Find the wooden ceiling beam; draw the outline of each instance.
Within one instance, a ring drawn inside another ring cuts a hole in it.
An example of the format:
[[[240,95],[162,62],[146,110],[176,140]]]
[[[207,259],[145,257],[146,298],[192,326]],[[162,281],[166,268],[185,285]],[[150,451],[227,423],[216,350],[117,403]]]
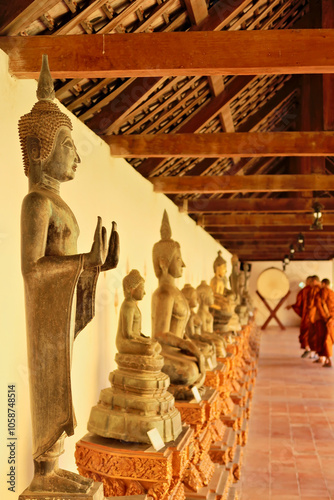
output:
[[[299,233],[296,229],[294,234],[262,233],[254,232],[254,234],[244,234],[240,235],[233,233],[225,235],[225,233],[217,233],[213,236],[220,241],[223,246],[226,245],[242,244],[248,241],[250,244],[257,243],[264,241],[272,244],[283,241],[289,244],[293,244],[297,248],[297,237]],[[317,244],[330,244],[334,250],[334,235],[327,234],[321,235],[322,231],[314,231],[311,236],[309,233],[303,234],[305,246]]]
[[[174,157],[195,158],[242,157],[303,156],[334,156],[334,132],[326,132],[266,132],[195,134],[186,133],[170,134],[158,134],[154,135],[146,134],[139,135],[107,136],[103,138],[110,146],[111,156],[131,158],[141,158],[150,157],[163,158]]]
[[[323,108],[324,130],[334,130],[334,74],[329,74],[327,75],[323,75]],[[334,28],[334,5],[332,0],[322,0],[322,27],[326,29],[330,28]]]
[[[0,47],[10,56],[10,72],[18,78],[38,78],[43,53],[49,54],[51,72],[54,78],[76,78],[80,77],[93,78],[131,77],[182,76],[239,75],[270,74],[297,74],[334,73],[334,29],[307,30],[292,30],[215,31],[209,32],[192,31],[188,32],[78,35],[72,36],[70,44],[67,36],[0,37]]]
[[[284,230],[284,226],[296,226],[298,227],[307,224],[311,225],[312,221],[312,216],[309,214],[300,214],[302,213],[295,214],[255,214],[247,215],[249,214],[209,215],[202,216],[201,223],[204,227],[213,225],[220,226],[223,228],[231,226],[244,226],[246,225],[254,227],[260,227],[265,224],[276,226],[282,226],[282,230]],[[323,216],[323,226],[330,225],[334,225],[334,214],[325,213]]]
[[[289,252],[272,254],[272,252],[255,252],[249,251],[246,253],[240,253],[239,258],[240,261],[245,261],[249,262],[256,261],[269,262],[273,261],[282,262],[284,255]],[[301,252],[295,255],[293,261],[327,261],[333,259],[333,252],[327,252],[323,250],[311,252]]]
[[[174,194],[200,193],[205,194],[217,193],[280,192],[307,191],[311,189],[318,191],[328,190],[330,191],[334,190],[334,176],[314,174],[308,175],[264,175],[242,176],[211,176],[181,177],[158,177],[150,179],[154,186],[154,191],[163,193]]]
[[[251,226],[230,226],[222,228],[220,225],[209,225],[205,227],[206,231],[215,237],[215,235],[220,234],[228,235],[233,234],[237,234],[241,237],[248,234],[256,234],[260,233],[262,234],[269,233],[274,235],[277,233],[282,233],[282,227],[278,226],[269,225],[266,223],[264,225],[255,229]],[[284,227],[284,234],[288,233],[292,233],[292,235],[296,235],[300,232],[304,234],[304,236],[311,233],[309,229],[311,224],[312,223],[305,223],[297,228],[297,227],[293,225]],[[313,232],[311,234],[318,234],[320,238],[326,237],[334,235],[334,225],[328,225],[327,223],[321,231]],[[199,221],[197,225],[201,225]]]
[[[248,254],[264,253],[265,252],[269,255],[276,254],[274,255],[279,255],[282,260],[284,255],[290,255],[290,245],[286,242],[281,242],[280,244],[270,245],[263,244],[253,245],[243,245],[245,246],[237,245],[227,245],[219,241],[219,245],[220,244],[231,253],[239,255],[247,253]],[[334,254],[333,249],[328,249],[325,247],[315,245],[313,246],[309,246],[302,252],[295,251],[293,255],[296,256],[305,252],[305,251],[310,255],[311,255],[320,250],[328,255],[333,256]]]
[[[252,198],[232,199],[211,199],[203,197],[197,199],[187,201],[187,213],[225,213],[248,212],[265,213],[269,212],[274,213],[313,213],[312,206],[315,201],[320,202],[324,207],[323,212],[334,211],[334,198],[328,198],[306,199],[299,198],[261,199]]]

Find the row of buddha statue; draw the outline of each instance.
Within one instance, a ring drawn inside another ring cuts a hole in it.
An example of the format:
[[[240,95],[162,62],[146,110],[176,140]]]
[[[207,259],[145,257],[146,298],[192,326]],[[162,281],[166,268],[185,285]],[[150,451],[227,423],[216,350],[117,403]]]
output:
[[[74,340],[94,315],[95,290],[99,273],[117,267],[119,252],[119,237],[113,223],[108,247],[106,243],[106,231],[98,217],[91,251],[83,254],[77,253],[78,224],[71,210],[60,196],[60,183],[73,179],[80,160],[71,135],[72,123],[53,101],[54,91],[46,57],[44,57],[37,93],[38,101],[30,112],[20,119],[19,130],[25,170],[29,180],[29,191],[22,204],[22,272],[24,276],[33,439],[34,479],[20,499],[31,498],[32,492],[47,492],[53,495],[82,494],[93,488],[91,480],[59,468],[58,459],[63,452],[64,438],[73,434],[76,423],[72,403],[70,371]],[[133,270],[123,279],[124,299],[120,310],[116,341],[116,370],[109,374],[110,387],[102,390],[98,404],[92,408],[87,429],[100,436],[126,441],[149,442],[147,432],[153,428],[157,429],[164,442],[175,440],[182,429],[180,413],[174,406],[175,399],[193,400],[195,388],[201,393],[207,370],[215,369],[217,358],[226,356],[226,346],[240,329],[250,309],[245,282],[241,280],[234,257],[230,291],[227,287],[226,264],[220,253],[214,263],[215,275],[209,286],[204,280],[196,289],[187,283],[181,292],[174,281],[181,277],[184,265],[179,243],[173,240],[167,213],[164,212],[161,228],[161,240],[153,247],[153,265],[159,284],[152,298],[152,338],[141,332],[141,314],[137,303],[145,297],[144,280],[138,270]]]
[[[153,247],[153,262],[155,273],[159,281],[159,285],[152,298],[152,339],[141,332],[141,314],[137,303],[144,298],[144,280],[138,270],[133,270],[122,280],[125,299],[121,306],[116,341],[117,352],[116,357],[118,369],[111,373],[109,379],[112,387],[102,390],[98,404],[92,409],[88,425],[88,431],[104,437],[139,442],[149,442],[148,431],[154,427],[158,429],[160,434],[165,442],[175,440],[181,431],[180,415],[174,406],[174,400],[194,400],[194,387],[203,392],[206,370],[213,370],[217,365],[217,358],[226,357],[226,347],[233,339],[233,335],[241,329],[238,316],[235,311],[237,299],[225,285],[222,290],[223,265],[226,273],[226,263],[219,254],[214,264],[215,274],[210,286],[203,280],[196,289],[187,283],[181,291],[176,287],[175,280],[181,277],[184,265],[179,243],[173,240],[167,212],[164,211],[161,229],[161,240]],[[214,330],[214,318],[210,310],[213,306],[226,320],[221,330]]]

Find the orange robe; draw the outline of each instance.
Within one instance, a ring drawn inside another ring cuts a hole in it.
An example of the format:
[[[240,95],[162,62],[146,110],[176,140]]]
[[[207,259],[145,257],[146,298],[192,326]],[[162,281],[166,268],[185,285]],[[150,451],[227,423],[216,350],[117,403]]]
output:
[[[318,332],[322,326],[320,323],[316,323],[321,319],[321,317],[317,307],[318,301],[317,295],[318,295],[321,289],[320,285],[316,285],[311,287],[308,294],[307,305],[307,313],[310,324],[309,323],[308,342],[309,346],[312,351],[318,352]]]
[[[293,310],[301,317],[300,331],[299,340],[301,348],[304,349],[308,346],[308,336],[309,332],[310,324],[307,305],[309,291],[311,290],[311,286],[307,285],[297,293],[296,303],[292,305]]]
[[[322,288],[316,298],[318,311],[321,318],[316,322],[317,328],[318,354],[321,356],[325,356],[329,358],[332,356],[332,348],[334,340],[334,292],[328,288]]]

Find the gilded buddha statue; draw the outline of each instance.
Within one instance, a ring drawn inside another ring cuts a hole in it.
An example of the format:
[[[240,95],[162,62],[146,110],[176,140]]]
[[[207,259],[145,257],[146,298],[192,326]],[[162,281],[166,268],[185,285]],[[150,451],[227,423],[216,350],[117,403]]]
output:
[[[171,230],[167,213],[165,210],[161,227],[161,240],[153,246],[153,263],[155,273],[159,281],[159,285],[152,297],[152,336],[162,344],[162,354],[164,358],[164,365],[162,370],[170,377],[171,383],[169,391],[173,393],[176,399],[185,399],[189,400],[193,398],[192,387],[202,388],[205,378],[205,357],[193,341],[185,338],[185,330],[190,314],[189,306],[184,296],[175,284],[175,279],[181,277],[185,265],[182,259],[179,243],[171,239]]]
[[[53,82],[48,68],[47,57],[43,55],[43,63],[37,91],[38,101],[29,113],[21,117],[19,124],[19,132],[25,171],[29,181],[29,192],[23,200],[21,223],[21,255],[25,292],[29,376],[31,406],[34,470],[34,477],[26,492],[45,492],[46,496],[65,498],[66,494],[83,494],[91,491],[93,481],[59,468],[58,458],[63,452],[64,438],[73,434],[76,423],[73,409],[70,374],[73,343],[78,334],[94,316],[95,288],[100,271],[114,268],[117,264],[119,249],[118,236],[113,223],[108,252],[106,246],[106,231],[99,217],[90,253],[77,254],[78,224],[71,210],[60,196],[60,185],[74,178],[80,159],[71,135],[72,125],[68,117],[62,113],[54,102]]]

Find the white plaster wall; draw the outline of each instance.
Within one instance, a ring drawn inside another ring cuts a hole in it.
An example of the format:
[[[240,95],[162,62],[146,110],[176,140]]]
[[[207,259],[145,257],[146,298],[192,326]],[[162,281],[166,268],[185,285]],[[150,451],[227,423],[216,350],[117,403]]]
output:
[[[121,255],[118,269],[100,276],[98,286],[95,319],[79,336],[75,343],[73,356],[72,379],[74,404],[78,425],[74,436],[66,440],[65,453],[61,459],[61,466],[75,471],[74,454],[75,443],[86,433],[86,426],[91,406],[97,402],[100,389],[109,386],[108,374],[114,367],[114,344],[119,306],[123,298],[121,282],[126,273],[136,267],[146,278],[146,296],[142,302],[143,332],[150,333],[150,308],[151,294],[157,286],[157,280],[154,275],[151,256],[153,244],[160,239],[160,227],[163,211],[166,207],[169,215],[174,239],[180,242],[184,262],[187,266],[178,282],[180,289],[187,282],[197,286],[202,279],[210,280],[213,275],[212,265],[218,250],[222,249],[230,270],[230,254],[218,244],[186,215],[179,213],[175,205],[164,195],[154,193],[151,184],[143,178],[124,160],[110,158],[108,146],[99,139],[78,120],[71,115],[74,127],[73,136],[82,160],[77,172],[75,180],[62,187],[62,195],[76,215],[81,231],[79,242],[79,252],[88,252],[91,246],[97,215],[101,215],[110,233],[111,220],[117,221],[121,242]],[[0,320],[1,336],[0,441],[0,467],[1,475],[0,498],[15,498],[15,494],[8,492],[4,479],[8,471],[6,440],[7,436],[7,384],[16,383],[17,401],[16,496],[28,485],[32,476],[31,437],[26,350],[23,285],[20,269],[20,214],[21,202],[27,191],[27,180],[24,176],[18,137],[17,124],[20,116],[30,111],[35,102],[36,82],[31,80],[17,80],[8,75],[8,58],[0,50],[0,156],[2,177],[0,187],[0,249],[1,255]]]
[[[333,272],[333,260],[329,261],[291,261],[287,267],[285,273],[289,281],[290,287],[290,294],[278,311],[277,316],[284,326],[298,326],[300,323],[300,319],[292,309],[286,311],[286,305],[294,303],[299,289],[299,283],[305,282],[307,276],[312,275],[318,275],[320,279],[327,278],[331,280]],[[272,267],[282,270],[282,261],[266,261],[264,262],[252,262],[252,271],[249,283],[249,288],[254,304],[257,309],[256,318],[257,325],[263,325],[270,313],[256,293],[257,287],[257,280],[262,271]],[[272,309],[277,305],[278,301],[267,301]],[[277,326],[277,322],[272,319],[268,326]]]

